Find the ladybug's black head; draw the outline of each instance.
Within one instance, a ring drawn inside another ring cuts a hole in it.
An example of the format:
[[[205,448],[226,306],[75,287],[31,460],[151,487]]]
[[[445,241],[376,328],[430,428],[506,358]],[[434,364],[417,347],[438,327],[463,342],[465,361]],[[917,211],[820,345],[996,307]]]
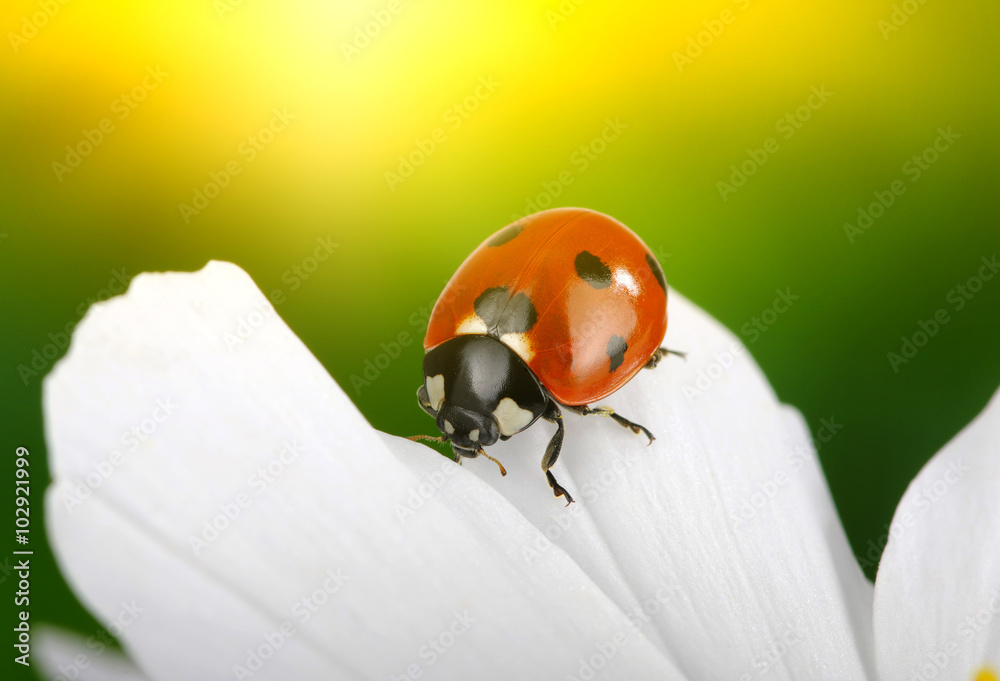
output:
[[[504,440],[528,427],[543,414],[548,401],[547,394],[527,365],[513,350],[494,337],[483,335],[462,335],[451,339],[429,351],[424,358],[424,383],[417,391],[418,400],[422,408],[436,419],[438,429],[451,443],[457,456],[476,457],[482,447],[492,445],[499,439]]]
[[[437,427],[450,441],[456,454],[460,456],[476,457],[479,447],[493,445],[499,438],[499,429],[495,420],[491,415],[473,411],[457,406],[445,401],[438,412],[436,417]]]

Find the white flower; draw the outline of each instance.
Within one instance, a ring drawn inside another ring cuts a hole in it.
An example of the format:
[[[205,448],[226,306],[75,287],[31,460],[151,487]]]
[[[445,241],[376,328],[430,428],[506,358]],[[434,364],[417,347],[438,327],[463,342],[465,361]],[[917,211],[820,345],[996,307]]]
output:
[[[135,278],[127,294],[93,308],[76,332],[68,355],[45,381],[44,408],[54,481],[46,496],[48,529],[62,569],[84,603],[121,638],[127,657],[51,630],[44,636],[41,655],[51,676],[85,660],[79,679],[489,679],[894,680],[990,678],[1000,659],[1000,398],[926,465],[900,503],[874,588],[864,577],[850,551],[801,415],[778,402],[760,371],[736,338],[686,300],[674,294],[667,343],[691,354],[642,374],[605,402],[656,434],[653,446],[607,419],[566,415],[566,445],[554,471],[579,502],[567,508],[553,496],[539,465],[552,426],[543,422],[490,450],[510,471],[503,479],[490,461],[476,460],[459,467],[425,446],[374,431],[310,352],[273,311],[247,275],[232,264],[212,263],[196,274],[148,274]]]

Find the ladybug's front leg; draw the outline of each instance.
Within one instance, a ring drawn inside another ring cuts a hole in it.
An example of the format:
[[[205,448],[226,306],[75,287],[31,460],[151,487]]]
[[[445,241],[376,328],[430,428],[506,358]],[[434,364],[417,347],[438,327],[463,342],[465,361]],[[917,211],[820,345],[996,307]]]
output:
[[[592,408],[585,405],[575,406],[563,405],[581,415],[598,415],[610,417],[620,425],[631,430],[637,434],[645,434],[649,439],[649,445],[656,439],[651,432],[643,426],[626,419],[618,414],[613,409],[606,407],[596,407]]]
[[[662,359],[668,355],[673,354],[686,359],[686,353],[684,352],[670,350],[664,347],[659,347],[652,355],[644,366],[647,369],[654,369]]]
[[[542,468],[545,472],[548,481],[553,490],[556,497],[563,496],[567,499],[567,506],[575,501],[572,497],[555,479],[550,470],[551,466],[556,462],[560,453],[564,437],[564,427],[562,415],[554,400],[550,399],[545,411],[542,416],[545,420],[556,424],[557,430],[548,445],[542,461]]]

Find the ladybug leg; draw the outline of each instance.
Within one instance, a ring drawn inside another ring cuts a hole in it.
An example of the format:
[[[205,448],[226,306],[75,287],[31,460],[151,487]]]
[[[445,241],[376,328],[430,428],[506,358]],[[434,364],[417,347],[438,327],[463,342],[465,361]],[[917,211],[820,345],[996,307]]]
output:
[[[645,365],[644,368],[651,369],[655,368],[664,357],[671,354],[676,355],[682,358],[686,358],[687,353],[683,352],[670,350],[664,347],[660,347],[654,352]]]
[[[550,470],[551,466],[556,462],[560,453],[564,437],[564,426],[561,412],[555,402],[550,399],[548,406],[542,416],[546,420],[556,424],[557,430],[550,441],[542,460],[542,468],[556,497],[563,496],[567,499],[567,506],[575,501],[572,497],[556,480]]]
[[[606,407],[591,407],[584,405],[577,406],[563,405],[581,415],[599,415],[609,417],[622,426],[631,430],[637,434],[643,434],[648,436],[650,445],[656,438],[648,429],[641,425],[624,418],[618,414],[613,409]]]

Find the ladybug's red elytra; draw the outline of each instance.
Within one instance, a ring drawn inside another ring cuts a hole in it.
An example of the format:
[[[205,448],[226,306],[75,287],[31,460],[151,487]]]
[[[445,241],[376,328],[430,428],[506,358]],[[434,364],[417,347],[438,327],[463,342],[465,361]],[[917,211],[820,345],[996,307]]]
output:
[[[450,442],[458,460],[482,455],[498,463],[483,448],[522,432],[541,417],[558,427],[543,456],[542,467],[556,496],[574,501],[549,470],[560,454],[564,433],[561,406],[582,415],[606,415],[625,427],[654,439],[650,431],[605,407],[587,406],[617,391],[643,368],[652,368],[671,351],[659,346],[667,329],[666,281],[659,263],[638,236],[617,220],[598,212],[580,208],[558,208],[535,213],[505,227],[484,241],[455,272],[433,309],[424,342],[424,382],[417,392],[419,405],[435,419],[442,438],[416,437]]]

